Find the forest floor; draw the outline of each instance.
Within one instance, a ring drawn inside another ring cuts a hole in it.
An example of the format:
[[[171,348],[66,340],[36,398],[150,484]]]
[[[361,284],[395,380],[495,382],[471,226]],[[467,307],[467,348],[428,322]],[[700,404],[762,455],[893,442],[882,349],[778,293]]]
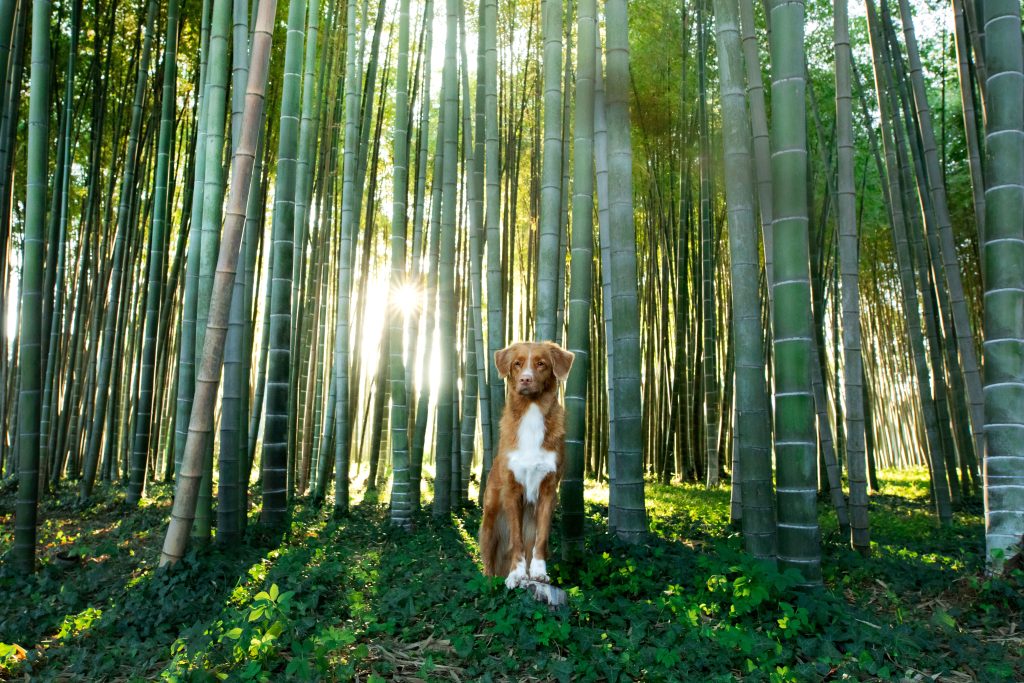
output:
[[[195,549],[171,571],[156,568],[170,504],[170,488],[156,485],[138,510],[127,509],[120,491],[109,488],[91,508],[79,510],[70,486],[41,507],[40,569],[31,579],[16,577],[5,561],[0,576],[0,678],[43,680],[259,680],[460,681],[539,680],[760,681],[859,680],[982,682],[1024,680],[1024,639],[1021,628],[1024,575],[990,579],[983,574],[983,525],[978,502],[967,505],[950,528],[937,529],[928,503],[925,472],[882,474],[882,490],[871,497],[872,555],[868,560],[847,549],[831,513],[822,514],[825,588],[797,589],[795,578],[746,558],[739,535],[728,524],[728,492],[691,485],[647,485],[652,534],[645,544],[625,546],[603,531],[606,490],[588,489],[588,542],[585,562],[549,564],[554,582],[568,590],[568,606],[554,612],[480,574],[475,537],[480,513],[474,506],[441,525],[422,513],[412,534],[389,530],[385,506],[364,499],[344,520],[298,503],[286,537],[277,544],[255,527],[239,547]],[[13,541],[14,493],[0,492],[0,553],[7,554]]]

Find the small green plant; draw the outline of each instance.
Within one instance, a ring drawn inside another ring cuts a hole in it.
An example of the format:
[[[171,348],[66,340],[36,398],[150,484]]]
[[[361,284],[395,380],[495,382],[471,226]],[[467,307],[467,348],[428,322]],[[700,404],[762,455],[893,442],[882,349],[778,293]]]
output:
[[[0,642],[0,676],[6,677],[12,677],[26,659],[28,654],[26,650],[15,642],[11,644]]]

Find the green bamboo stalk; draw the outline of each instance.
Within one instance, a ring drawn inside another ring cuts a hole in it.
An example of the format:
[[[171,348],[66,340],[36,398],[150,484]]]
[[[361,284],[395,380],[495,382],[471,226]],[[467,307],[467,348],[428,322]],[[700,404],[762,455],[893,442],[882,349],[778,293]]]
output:
[[[11,39],[19,4],[17,0],[1,0],[0,5],[0,103],[7,103],[9,94],[7,76],[11,53]]]
[[[198,358],[204,347],[220,242],[225,188],[225,172],[223,163],[228,102],[227,94],[229,65],[228,56],[228,42],[231,25],[231,0],[214,0],[211,20],[206,87],[204,95],[207,116],[205,136],[205,165],[196,323],[196,353]],[[207,543],[211,534],[213,490],[213,443],[210,439],[205,455],[195,523],[192,530],[194,538],[201,543]]]
[[[60,414],[71,416],[67,420],[58,421],[62,423],[54,449],[55,455],[51,472],[51,484],[56,486],[65,468],[68,454],[66,444],[73,425],[77,426],[77,415],[70,410],[75,403],[81,389],[85,353],[84,346],[87,336],[84,321],[89,315],[80,315],[70,316],[67,339],[71,340],[72,349],[64,386],[63,385],[64,400],[61,407]],[[74,303],[75,311],[86,311],[85,298],[87,284],[90,252],[88,235],[84,235],[79,242],[79,250]]]
[[[406,258],[409,136],[407,128],[409,117],[408,77],[409,47],[409,0],[401,0],[399,10],[398,62],[395,87],[396,91],[395,120],[393,135],[393,193],[391,240],[391,263],[390,292],[392,296],[398,293],[406,281]],[[403,321],[399,307],[392,305],[388,309],[391,412],[390,420],[392,457],[394,476],[391,494],[391,524],[403,528],[411,527],[412,500],[410,495],[408,434],[407,377],[403,354]]]
[[[356,115],[356,162],[354,179],[356,191],[351,209],[354,222],[354,230],[358,230],[363,206],[369,141],[372,119],[378,55],[385,6],[379,6],[369,49],[370,59],[366,61],[367,51],[367,27],[369,23],[369,0],[363,0],[360,16],[359,42],[356,52],[355,70],[359,81],[356,85],[356,93],[359,109]],[[349,265],[353,268],[358,250],[358,233],[354,233]],[[360,345],[356,344],[352,350],[352,369],[358,369]],[[352,372],[354,376],[359,372]]]
[[[296,158],[299,130],[300,92],[306,4],[304,0],[289,3],[288,26],[283,77],[273,224],[274,267],[269,285],[271,289],[270,326],[270,345],[268,359],[263,450],[263,506],[260,520],[270,528],[281,529],[286,524],[288,490],[289,426],[291,346],[291,299],[296,177]]]
[[[437,291],[442,194],[442,184],[440,180],[443,174],[445,125],[446,117],[444,103],[439,108],[437,135],[435,145],[432,174],[431,205],[427,234],[427,269],[425,287],[426,312],[425,329],[429,332],[421,337],[424,350],[422,356],[426,358],[433,358],[433,332],[439,314],[436,307]],[[419,507],[419,493],[426,432],[428,425],[428,412],[430,397],[430,392],[424,389],[420,393],[416,411],[416,419],[411,450],[411,474],[415,505]]]
[[[385,328],[382,332],[374,383],[373,402],[372,400],[373,417],[372,424],[368,420],[366,426],[372,426],[369,446],[370,450],[366,486],[366,492],[376,494],[380,488],[378,484],[381,471],[386,468],[380,468],[380,456],[384,450],[382,442],[387,431],[388,413],[386,407],[388,403],[389,385],[388,377],[390,352],[389,351],[389,330]]]
[[[233,0],[232,19],[232,33],[231,96],[232,100],[231,111],[231,154],[236,150],[240,139],[242,118],[245,96],[245,88],[248,76],[249,50],[249,9],[247,0]]]
[[[255,300],[259,285],[256,269],[263,250],[266,195],[268,184],[267,173],[269,149],[266,143],[266,111],[264,111],[253,174],[253,184],[246,209],[246,221],[243,230],[243,246],[245,257],[243,294],[244,298],[242,371],[243,382],[242,403],[239,416],[241,434],[239,438],[242,463],[239,473],[241,490],[240,503],[243,513],[241,520],[243,527],[246,523],[248,484],[255,459],[256,444],[262,412],[263,394],[265,390],[265,363],[268,340],[261,330],[260,358],[256,360],[255,373],[253,354],[255,350],[256,305]],[[269,327],[265,324],[262,329],[269,335]]]
[[[611,410],[615,433],[614,453],[610,455],[612,486],[617,491],[615,529],[619,537],[630,542],[638,542],[647,534],[647,521],[644,500],[642,414],[640,374],[641,362],[637,284],[636,233],[633,210],[631,129],[629,108],[630,92],[627,1],[609,0],[606,4],[606,23],[609,222],[615,228],[611,231],[610,276],[616,287],[610,302],[615,333],[612,342],[615,357],[612,380],[615,386],[615,401]]]
[[[182,276],[182,269],[186,259],[188,230],[186,226],[187,214],[182,212],[174,249],[176,255],[163,290],[163,300],[159,307],[160,313],[157,329],[157,338],[166,340],[155,371],[159,386],[154,392],[157,407],[153,409],[156,414],[164,415],[164,428],[161,434],[159,420],[156,424],[156,432],[150,435],[150,443],[159,444],[155,449],[168,456],[163,465],[165,483],[171,481],[174,462],[174,426],[175,410],[178,394],[177,390],[178,370],[174,361],[180,356],[181,328],[171,319],[177,317],[182,297],[178,283]],[[193,185],[188,176],[191,165],[186,160],[183,187],[183,205],[189,205],[190,195]],[[169,184],[167,190],[168,197],[174,195],[174,186]],[[191,137],[185,130],[179,135],[183,141]],[[172,183],[174,174],[172,170],[169,175]],[[188,156],[195,155],[193,150]]]
[[[316,123],[319,100],[315,92],[314,72],[317,64],[317,49],[319,33],[320,5],[319,1],[308,3],[307,35],[302,82],[302,97],[297,156],[295,163],[295,192],[291,302],[292,347],[299,354],[300,362],[292,364],[288,411],[290,416],[289,452],[297,454],[301,451],[300,436],[306,434],[306,423],[301,418],[299,408],[303,383],[300,375],[308,368],[308,352],[309,334],[302,334],[303,324],[307,319],[303,310],[304,276],[306,272],[306,257],[313,186],[313,159],[315,159]],[[291,456],[289,473],[293,472],[296,456]],[[288,487],[290,497],[295,486],[293,481]]]
[[[317,466],[317,475],[312,497],[313,505],[320,506],[325,498],[328,479],[334,460],[328,456],[330,447],[334,440],[336,398],[337,386],[333,364],[336,342],[333,332],[325,338],[323,375],[328,384],[325,409],[323,413],[318,447]],[[325,194],[327,198],[323,225],[334,226],[334,213],[336,205],[334,188],[337,175],[337,162],[341,146],[338,142],[340,137],[341,117],[344,88],[339,86],[335,95],[334,110],[331,117],[331,130],[328,168]],[[325,279],[324,309],[321,314],[321,325],[326,328],[329,313],[326,309],[329,300],[335,292],[336,273],[340,263],[340,235],[336,230],[332,230],[332,241],[336,241],[332,247],[334,262],[328,266],[328,275]]]
[[[770,152],[770,144],[758,42],[755,30],[755,24],[752,0],[741,0],[739,5],[747,95],[749,103],[752,133],[752,145],[755,167],[759,215],[761,220],[763,248],[770,303],[772,270],[772,250],[771,227],[773,211],[772,206],[772,186]]]
[[[355,180],[359,132],[358,82],[361,69],[357,66],[355,1],[349,1],[347,13],[346,64],[346,78],[344,99],[345,119],[342,196],[341,213],[338,297],[336,317],[334,360],[335,405],[334,426],[335,460],[335,489],[334,512],[335,516],[347,513],[349,504],[350,424],[349,415],[349,370],[350,358],[349,317],[352,277],[353,236],[358,215],[355,209],[356,195]]]
[[[972,195],[975,215],[976,227],[979,232],[979,242],[984,244],[984,227],[985,205],[983,172],[978,134],[978,127],[973,86],[976,76],[976,70],[971,62],[969,41],[964,13],[964,0],[951,0],[954,17],[954,40],[956,48],[962,112],[966,147],[971,177]]]
[[[593,258],[594,208],[594,87],[596,31],[596,0],[580,0],[577,21],[577,65],[575,91],[573,194],[567,349],[575,355],[565,389],[566,422],[565,461],[561,492],[563,543],[563,556],[569,558],[583,551],[584,507],[583,503],[586,420],[586,398],[588,389]]]
[[[613,463],[617,452],[616,423],[609,417],[615,414],[616,394],[614,367],[615,345],[611,342],[614,338],[612,291],[611,235],[609,201],[609,165],[603,54],[601,49],[600,26],[595,31],[594,162],[595,166],[595,185],[597,200],[598,229],[601,255],[601,306],[603,318],[603,341],[603,395],[608,395],[604,413],[608,420],[608,436],[606,466],[609,483],[617,470]],[[617,518],[619,487],[609,487],[609,528],[615,528]]]
[[[250,278],[255,265],[256,231],[262,226],[256,215],[262,210],[260,177],[262,173],[263,123],[262,119],[256,124],[259,131],[243,230],[241,253],[243,264],[235,274],[225,342],[218,472],[216,541],[220,546],[229,547],[238,541],[246,524],[248,484],[250,473],[246,438],[248,422],[248,385],[251,338],[250,316],[251,304]],[[232,127],[231,150],[237,151],[240,140],[249,65],[248,7],[245,0],[234,0],[232,38]]]
[[[15,146],[15,141],[22,88],[13,86],[22,83],[27,29],[30,12],[24,3],[17,3],[17,8],[9,6],[3,8],[3,20],[5,24],[9,19],[14,28],[12,41],[3,45],[10,51],[0,53],[7,61],[3,64],[4,70],[0,72],[0,91],[4,95],[0,102],[0,230],[5,234],[9,234],[11,226],[11,204],[13,195],[10,190],[13,179],[13,168],[11,153]],[[6,272],[7,250],[0,250],[4,262],[0,263]],[[11,36],[9,28],[4,35]],[[5,286],[3,293],[7,292],[9,288]]]
[[[733,476],[739,478],[742,498],[742,524],[745,546],[753,557],[774,560],[776,551],[775,513],[772,488],[771,436],[764,354],[760,289],[761,275],[755,207],[754,165],[751,150],[751,122],[747,116],[738,21],[739,8],[736,0],[716,0],[714,7],[721,96],[725,174],[725,189],[729,221],[729,236],[735,353],[735,410],[739,443],[733,459]]]
[[[485,92],[484,96],[485,209],[486,248],[487,252],[487,350],[485,360],[490,359],[494,353],[504,347],[504,319],[501,268],[501,192],[498,111],[497,54],[497,0],[483,0],[483,18],[481,30],[481,48],[484,54],[484,66],[482,70]],[[493,373],[488,384],[492,416],[500,416],[503,409],[505,394],[504,380]],[[497,444],[499,419],[493,419],[491,424],[492,442]],[[484,472],[481,481],[481,491],[485,485],[490,463],[485,460]]]
[[[1002,571],[1006,561],[1018,556],[1024,527],[1024,488],[1021,481],[1024,446],[1024,388],[1019,360],[1024,356],[1024,321],[1019,314],[1024,306],[1024,166],[1020,163],[1024,156],[1024,69],[1022,62],[1021,5],[1011,0],[985,0],[982,17],[986,32],[984,61],[988,72],[985,133],[986,149],[985,233],[984,258],[986,263],[985,302],[985,342],[984,346],[986,431],[984,469],[986,533],[986,547],[990,571]]]
[[[49,132],[50,59],[50,38],[51,4],[48,0],[33,2],[28,139],[26,182],[25,230],[23,242],[19,331],[19,386],[17,431],[18,443],[19,481],[15,511],[15,535],[13,558],[18,571],[26,575],[35,572],[35,562],[39,481],[40,419],[40,380],[41,296],[48,168],[47,156]]]
[[[207,99],[204,95],[207,73],[207,59],[208,55],[210,0],[203,1],[200,41],[200,62],[195,147],[189,247],[183,297],[181,329],[182,333],[179,350],[178,393],[175,409],[175,435],[174,439],[175,471],[179,471],[187,437],[188,424],[195,387],[195,358],[196,350],[198,287],[201,252],[201,231],[206,165],[206,147],[205,140]]]
[[[296,159],[295,226],[293,281],[298,282],[301,276],[309,223],[309,207],[312,197],[313,164],[311,160],[315,158],[314,148],[316,141],[315,121],[319,102],[315,92],[314,74],[317,64],[317,51],[319,32],[320,2],[309,2],[303,76],[301,114],[299,129],[298,155]],[[298,287],[293,287],[298,297]]]
[[[477,62],[477,79],[475,97],[474,147],[471,180],[473,199],[471,207],[470,262],[471,273],[473,332],[473,352],[476,364],[477,386],[482,451],[480,461],[480,485],[478,489],[478,504],[482,505],[487,476],[492,465],[495,452],[494,424],[497,419],[493,413],[491,402],[491,366],[489,360],[485,327],[486,319],[483,310],[487,275],[485,270],[484,253],[486,246],[486,232],[484,210],[485,180],[485,141],[486,133],[485,112],[486,84],[483,79],[486,58],[483,49],[478,49]],[[484,7],[480,2],[478,20],[482,26]],[[478,33],[478,40],[483,39]]]
[[[468,207],[469,280],[468,287],[472,334],[467,341],[467,357],[472,356],[473,362],[467,369],[467,385],[473,383],[474,402],[478,400],[477,415],[479,419],[483,461],[489,461],[493,456],[489,382],[488,378],[490,364],[484,350],[482,305],[483,287],[483,250],[484,228],[483,223],[484,161],[484,82],[477,78],[472,124],[470,115],[469,70],[465,34],[465,0],[460,3],[460,50],[463,67],[463,114],[465,165],[468,175],[465,194]],[[465,463],[466,475],[463,479],[464,488],[468,491],[469,474],[475,439],[475,419],[472,428],[463,425],[463,434],[472,433],[470,445],[463,443],[463,449],[470,457]],[[478,48],[477,73],[482,74],[485,67],[483,50]],[[484,490],[482,486],[479,494],[482,500]]]
[[[841,273],[842,340],[843,348],[846,458],[849,476],[849,505],[852,547],[865,556],[870,552],[870,536],[868,516],[867,467],[865,444],[865,422],[863,400],[863,371],[861,353],[859,258],[858,232],[854,178],[854,154],[851,81],[852,61],[846,0],[838,0],[834,5],[834,27],[836,102],[838,251]]]
[[[560,166],[561,170],[559,216],[559,240],[556,261],[557,266],[554,337],[552,341],[565,346],[567,333],[565,322],[567,300],[567,268],[566,257],[569,250],[569,217],[571,200],[570,193],[570,154],[571,142],[565,138],[569,129],[574,96],[573,89],[573,18],[575,10],[573,0],[569,0],[567,7],[567,16],[564,20],[564,50],[565,56],[562,80],[561,143],[561,155]]]
[[[538,233],[536,295],[537,299],[536,336],[537,340],[556,340],[556,302],[561,294],[557,288],[559,246],[562,167],[562,94],[561,90],[563,13],[562,0],[541,0],[543,59],[543,140]]]
[[[457,368],[454,350],[456,344],[455,293],[456,212],[458,207],[456,193],[458,158],[458,88],[456,60],[458,9],[458,0],[446,0],[447,27],[442,92],[445,131],[443,139],[442,194],[437,287],[438,291],[439,367],[440,385],[437,397],[435,455],[436,471],[435,476],[433,513],[435,517],[446,518],[452,508],[451,485],[452,448],[455,387]]]
[[[317,437],[317,425],[313,414],[320,405],[315,396],[321,350],[324,340],[322,320],[323,306],[319,303],[326,300],[321,296],[327,261],[327,241],[318,227],[313,243],[317,246],[313,253],[313,261],[310,265],[310,282],[307,288],[308,307],[312,309],[312,317],[306,337],[310,340],[307,347],[303,352],[306,357],[304,364],[306,375],[303,379],[305,400],[302,405],[303,414],[301,418],[303,424],[307,425],[302,442],[298,444],[301,456],[299,460],[301,464],[298,491],[299,495],[305,494],[307,486],[311,484],[311,477],[314,473],[312,455],[314,441]]]
[[[817,490],[815,417],[810,373],[814,340],[811,325],[806,168],[807,152],[805,95],[806,81],[804,46],[804,3],[797,0],[771,0],[769,12],[771,23],[772,108],[773,242],[773,314],[775,374],[775,442],[777,471],[779,566],[798,570],[807,584],[821,583],[820,542],[816,501]]]
[[[254,466],[257,459],[256,447],[265,406],[265,396],[269,350],[270,328],[270,321],[269,314],[272,288],[265,285],[262,309],[263,317],[261,329],[260,352],[255,373],[256,377],[250,413],[248,436],[248,449],[247,458],[250,468]],[[266,273],[273,273],[273,248],[267,248],[268,263],[266,269]]]
[[[718,379],[718,364],[716,346],[718,337],[715,310],[716,301],[715,284],[715,245],[712,207],[710,133],[707,111],[707,101],[705,65],[707,51],[705,37],[704,0],[697,0],[697,36],[698,112],[700,176],[700,200],[699,204],[700,226],[702,332],[703,418],[704,446],[706,461],[706,484],[708,488],[717,487],[719,482],[719,457],[718,444],[720,433]]]
[[[453,473],[458,475],[457,483],[458,487],[457,491],[453,488],[453,507],[462,507],[468,504],[469,500],[468,492],[473,460],[478,412],[478,382],[477,364],[473,339],[475,335],[473,318],[470,313],[465,319],[462,336],[464,353],[462,388],[462,408],[460,422],[452,427],[459,430],[457,453],[459,457],[458,466]]]
[[[246,315],[246,307],[244,287],[244,273],[240,268],[231,284],[232,291],[223,359],[223,377],[218,472],[216,541],[220,546],[229,547],[239,539],[243,528],[242,517],[245,513],[242,489],[246,488],[249,472],[241,445],[241,435],[245,413],[242,408],[242,396],[248,389],[242,361],[244,342],[244,319]],[[259,193],[254,186],[250,191],[250,197]],[[251,226],[245,225],[243,229],[243,241],[247,236],[244,232]]]

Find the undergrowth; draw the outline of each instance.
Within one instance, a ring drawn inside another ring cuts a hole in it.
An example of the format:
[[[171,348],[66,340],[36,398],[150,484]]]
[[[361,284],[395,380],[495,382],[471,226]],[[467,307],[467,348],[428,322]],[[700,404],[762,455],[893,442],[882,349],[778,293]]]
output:
[[[691,485],[647,485],[652,536],[642,545],[626,546],[604,531],[606,493],[588,488],[588,541],[582,561],[549,563],[553,581],[568,590],[569,606],[554,611],[480,573],[475,538],[480,512],[472,507],[440,523],[421,513],[412,534],[389,529],[385,507],[366,502],[338,521],[322,511],[298,504],[284,539],[275,539],[253,525],[238,548],[197,548],[171,570],[155,568],[169,507],[169,490],[157,486],[141,509],[128,511],[120,494],[108,492],[98,505],[79,511],[69,489],[43,507],[40,570],[31,578],[15,577],[6,561],[0,575],[0,677],[82,680],[388,680],[727,681],[884,680],[995,681],[1024,679],[1022,641],[1016,629],[1024,604],[1019,573],[1004,579],[984,576],[981,511],[968,505],[950,528],[937,529],[929,508],[923,472],[888,476],[880,494],[872,496],[872,555],[868,560],[846,549],[831,513],[823,513],[825,588],[801,589],[796,576],[748,558],[728,521],[728,493]],[[0,552],[11,548],[13,495],[0,496]]]

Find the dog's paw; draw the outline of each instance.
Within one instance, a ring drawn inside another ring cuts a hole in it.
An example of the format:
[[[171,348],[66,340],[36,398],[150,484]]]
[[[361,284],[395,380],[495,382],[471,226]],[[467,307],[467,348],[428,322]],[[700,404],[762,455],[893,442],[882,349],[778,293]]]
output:
[[[528,573],[530,579],[549,584],[550,580],[546,570],[546,560],[534,559],[531,561]]]
[[[505,581],[507,588],[511,590],[521,585],[526,580],[527,576],[526,566],[524,560],[520,560],[508,575]]]

